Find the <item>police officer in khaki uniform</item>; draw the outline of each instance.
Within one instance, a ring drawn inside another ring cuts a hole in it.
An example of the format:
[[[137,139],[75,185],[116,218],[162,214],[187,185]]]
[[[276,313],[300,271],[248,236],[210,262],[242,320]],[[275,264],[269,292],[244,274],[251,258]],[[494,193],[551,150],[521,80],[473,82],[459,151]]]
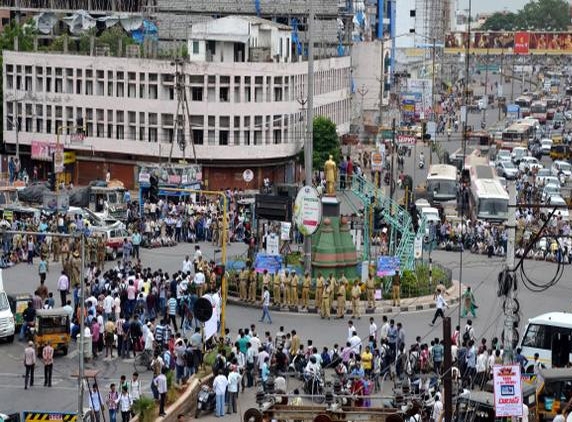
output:
[[[326,280],[325,284],[324,293],[322,298],[320,311],[320,315],[322,319],[326,318],[330,319],[331,307],[330,299],[331,291],[331,286]]]
[[[299,278],[296,272],[293,273],[295,274],[291,277],[290,290],[290,295],[291,305],[294,306],[298,306],[299,298],[298,294],[298,290]]]
[[[71,274],[71,278],[70,283],[72,286],[80,283],[81,260],[80,254],[78,250],[73,253],[73,257],[70,260]]]
[[[353,286],[351,290],[352,310],[352,317],[354,318],[361,319],[360,311],[359,307],[360,305],[361,289],[358,280],[355,280]]]
[[[311,282],[311,278],[308,272],[306,272],[305,275],[302,286],[302,298],[301,300],[303,309],[308,309],[309,294],[310,290]]]
[[[62,265],[68,260],[69,256],[70,249],[69,248],[69,240],[64,238],[61,243],[61,253]]]
[[[248,293],[248,301],[251,302],[256,302],[257,274],[256,274],[254,269],[250,268],[249,272],[248,285],[249,292]]]
[[[60,238],[57,236],[53,236],[52,239],[51,243],[52,247],[52,261],[55,262],[59,261],[60,251]]]
[[[279,306],[281,305],[281,278],[279,273],[274,274],[273,283],[273,294],[274,292],[273,301],[274,305]]]
[[[333,308],[335,296],[337,295],[337,290],[339,286],[333,274],[330,274],[328,281],[328,283],[330,287],[330,305]]]
[[[393,306],[400,306],[400,276],[399,272],[395,272],[397,273],[393,276],[392,283],[392,298]]]
[[[366,282],[366,289],[368,308],[373,309],[371,308],[375,308],[375,295],[374,297],[375,289],[375,281],[373,275],[370,273]]]
[[[247,287],[248,271],[245,266],[239,275],[239,297],[241,301],[246,301],[247,297]]]
[[[317,309],[321,308],[322,300],[325,284],[325,280],[321,273],[318,273],[318,276],[316,280],[316,286],[315,305]]]
[[[106,255],[106,248],[103,237],[102,235],[97,237],[96,250],[97,248],[97,266],[100,271],[104,271],[104,266]]]
[[[339,319],[343,319],[344,317],[346,306],[346,285],[341,279],[339,285],[337,292],[337,318]]]
[[[291,277],[288,271],[285,271],[284,290],[284,299],[285,305],[289,306],[291,304],[290,295]]]
[[[270,289],[271,275],[267,272],[269,271],[265,269],[263,274],[262,281],[262,287],[260,295],[261,298],[263,296],[264,288],[267,287],[270,293]]]

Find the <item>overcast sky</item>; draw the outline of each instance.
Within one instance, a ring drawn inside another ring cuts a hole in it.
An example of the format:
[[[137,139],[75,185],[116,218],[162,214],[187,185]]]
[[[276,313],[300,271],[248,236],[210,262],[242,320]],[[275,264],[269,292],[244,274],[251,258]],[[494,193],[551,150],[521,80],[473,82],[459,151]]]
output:
[[[511,11],[516,11],[522,8],[529,0],[505,0],[501,1],[497,0],[472,0],[472,13],[488,13],[497,11],[501,11],[504,9]],[[461,9],[467,9],[469,4],[468,0],[455,0]]]

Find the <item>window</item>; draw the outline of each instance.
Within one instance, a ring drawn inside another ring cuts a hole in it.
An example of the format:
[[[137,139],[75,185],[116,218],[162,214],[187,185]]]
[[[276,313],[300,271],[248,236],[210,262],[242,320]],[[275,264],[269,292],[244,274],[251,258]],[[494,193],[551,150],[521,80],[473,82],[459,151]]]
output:
[[[410,10],[410,17],[412,17],[412,18],[416,17],[416,10],[414,9],[412,10]]]
[[[522,343],[522,347],[530,347],[544,349],[551,349],[551,337],[550,332],[552,327],[544,325],[534,324],[530,324],[528,328]]]
[[[219,133],[219,145],[223,146],[227,146],[229,142],[229,131],[227,130],[220,130]]]
[[[193,141],[195,145],[203,145],[204,141],[204,133],[202,129],[193,129],[192,133],[193,139]]]
[[[229,102],[229,88],[227,87],[221,87],[219,93],[219,101],[222,102]]]
[[[199,54],[199,42],[197,41],[193,41],[192,44],[192,50],[193,54]]]
[[[192,101],[202,102],[203,100],[203,88],[201,87],[192,87],[191,90]]]

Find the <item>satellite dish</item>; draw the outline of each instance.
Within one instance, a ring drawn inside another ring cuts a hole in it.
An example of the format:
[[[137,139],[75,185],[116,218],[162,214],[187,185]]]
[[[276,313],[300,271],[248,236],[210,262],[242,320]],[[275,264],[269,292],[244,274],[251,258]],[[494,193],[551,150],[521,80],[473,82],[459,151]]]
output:
[[[203,323],[211,319],[213,312],[213,305],[208,299],[204,298],[199,298],[196,302],[194,308],[194,317],[199,321]]]

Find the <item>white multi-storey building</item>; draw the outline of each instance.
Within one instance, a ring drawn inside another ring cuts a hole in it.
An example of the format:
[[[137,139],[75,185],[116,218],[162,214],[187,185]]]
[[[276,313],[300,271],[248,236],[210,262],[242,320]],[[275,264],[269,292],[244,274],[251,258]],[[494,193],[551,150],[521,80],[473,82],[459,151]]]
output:
[[[10,151],[14,151],[14,146],[18,137],[22,162],[30,168],[36,164],[44,175],[51,167],[34,161],[30,155],[32,142],[55,143],[59,127],[66,151],[75,151],[76,163],[67,167],[72,181],[82,184],[104,176],[108,169],[130,187],[134,184],[137,161],[166,161],[171,154],[174,161],[184,158],[193,161],[192,148],[187,146],[185,156],[174,141],[177,104],[174,63],[168,60],[16,52],[4,51],[4,139]],[[264,177],[270,177],[275,183],[296,181],[296,156],[302,147],[305,131],[305,105],[307,94],[307,62],[208,62],[190,60],[181,67],[189,103],[189,117],[184,119],[187,141],[191,130],[198,162],[203,165],[203,178],[211,189],[230,187],[259,187]],[[329,117],[335,122],[340,134],[348,133],[350,124],[351,66],[350,57],[341,57],[315,61],[315,114]],[[64,128],[78,125],[79,118],[86,131],[86,138],[80,143],[71,141]],[[241,176],[245,169],[253,170],[256,179],[246,186]]]

